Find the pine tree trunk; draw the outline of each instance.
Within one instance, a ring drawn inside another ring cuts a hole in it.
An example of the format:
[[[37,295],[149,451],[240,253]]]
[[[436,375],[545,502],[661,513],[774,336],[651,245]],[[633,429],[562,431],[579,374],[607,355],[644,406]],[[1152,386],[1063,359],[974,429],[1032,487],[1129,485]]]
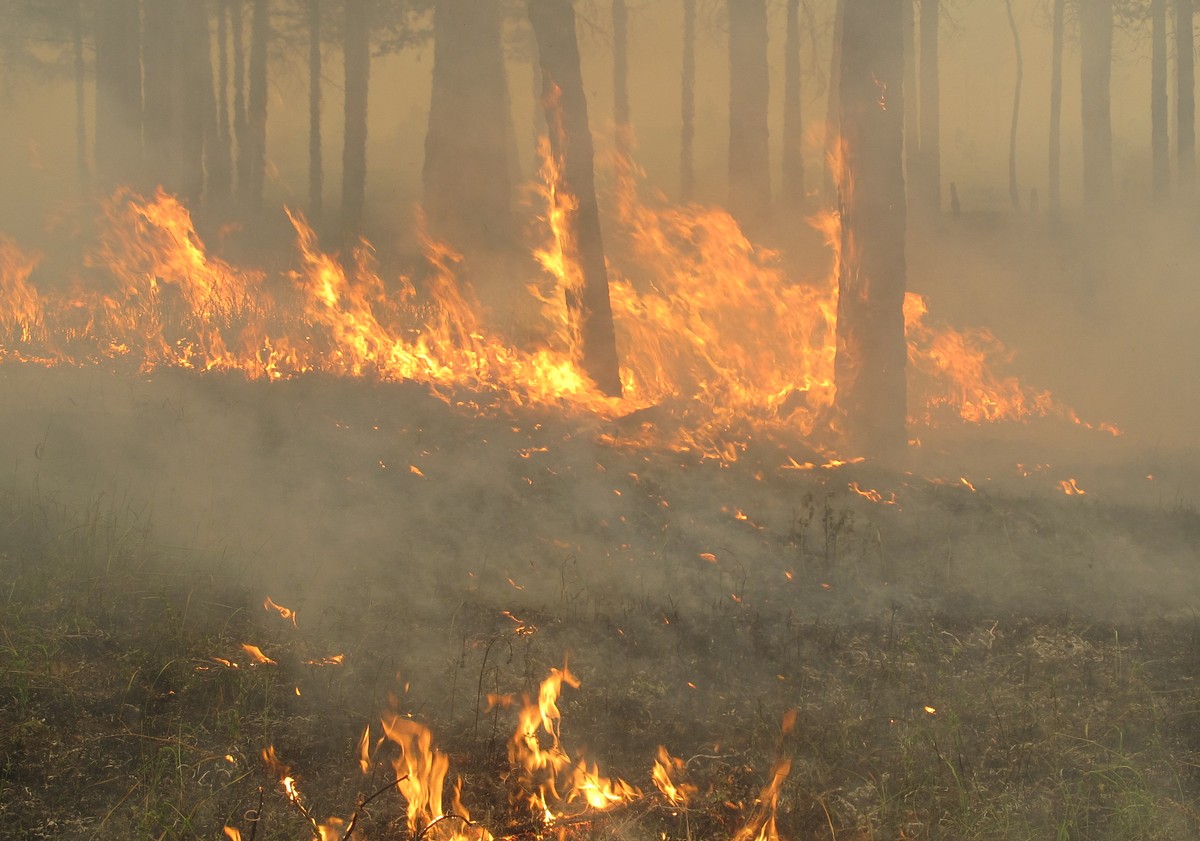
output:
[[[509,99],[501,37],[501,8],[497,0],[438,0],[434,15],[434,54],[433,83],[423,171],[424,207],[432,232],[462,248],[507,248],[513,235]]]
[[[202,135],[202,148],[203,160],[201,172],[201,185],[207,198],[211,199],[214,195],[213,182],[225,182],[229,179],[227,169],[222,173],[222,167],[227,167],[228,161],[223,152],[212,58],[212,33],[210,28],[208,8],[213,4],[206,1],[198,5],[203,9],[197,17],[196,30],[196,79],[197,107],[202,109],[203,116]]]
[[[1167,195],[1170,178],[1167,79],[1167,0],[1151,0],[1150,8],[1152,29],[1151,90],[1150,100],[1151,112],[1152,187],[1154,197],[1160,199]]]
[[[904,131],[906,179],[911,188],[919,180],[920,162],[920,135],[918,117],[916,29],[915,10],[915,0],[902,0],[902,20],[904,43],[904,94],[906,106]]]
[[[228,21],[230,9],[230,0],[220,0],[217,15],[218,62],[216,86],[216,114],[217,124],[215,145],[210,149],[208,180],[208,194],[210,198],[222,199],[230,195],[232,183],[232,142],[228,93],[229,79],[228,42]]]
[[[831,53],[831,58],[824,144],[824,193],[828,202],[836,203],[838,186],[841,176],[839,171],[841,157],[840,104],[841,49],[843,37],[846,0],[836,0]]]
[[[267,96],[268,68],[268,49],[270,29],[268,0],[253,0],[252,16],[247,117],[250,153],[248,165],[249,182],[246,199],[251,209],[258,210],[262,208],[265,178],[268,103]]]
[[[767,25],[766,0],[728,0],[730,72],[729,191],[729,209],[742,224],[754,227],[764,224],[769,217],[771,200],[768,127],[769,77],[767,58]]]
[[[181,194],[190,201],[197,202],[203,194],[205,136],[211,111],[211,72],[209,64],[210,48],[206,4],[205,0],[190,0],[182,4],[176,24],[178,51],[178,60],[176,140],[178,151],[178,183]]]
[[[624,167],[631,153],[631,124],[628,79],[628,40],[629,34],[627,6],[625,0],[612,0],[613,42],[613,71],[615,143],[619,167]]]
[[[91,190],[91,175],[88,156],[86,118],[86,68],[84,46],[83,0],[76,0],[73,10],[72,32],[74,69],[77,175],[81,194],[85,195]]]
[[[579,286],[564,290],[578,364],[602,392],[615,397],[622,394],[601,227],[594,182],[594,155],[575,27],[575,16],[570,0],[528,0],[528,12],[537,40],[543,78],[543,95],[552,153],[559,164],[559,191],[576,198],[576,207],[568,213],[565,223],[571,233],[581,274]]]
[[[803,135],[801,83],[800,27],[800,0],[787,0],[785,59],[782,182],[784,204],[791,210],[802,210],[805,204],[805,180],[803,150]]]
[[[361,235],[365,196],[370,58],[370,35],[369,0],[345,0],[344,47],[345,98],[342,197],[342,233],[344,245],[349,246]]]
[[[237,194],[244,204],[250,193],[250,188],[253,151],[246,108],[245,77],[244,15],[243,0],[231,0],[231,34],[232,38],[234,87],[233,122],[236,145]]]
[[[1061,128],[1063,69],[1063,54],[1066,0],[1054,0],[1052,31],[1052,55],[1050,107],[1048,187],[1049,195],[1049,212],[1052,217],[1057,217],[1061,211]]]
[[[176,191],[179,185],[177,174],[178,152],[176,140],[180,104],[178,98],[179,81],[177,77],[180,70],[176,65],[180,47],[181,26],[178,20],[181,11],[180,0],[156,0],[145,4],[142,35],[143,112],[144,169],[152,185]]]
[[[1083,186],[1085,203],[1096,205],[1109,205],[1113,197],[1112,142],[1110,88],[1113,24],[1113,0],[1081,0],[1080,10],[1081,83]]]
[[[681,113],[682,117],[680,162],[680,196],[682,201],[689,202],[693,199],[695,184],[694,158],[695,118],[695,87],[696,77],[695,54],[696,24],[696,0],[683,0],[684,12]]]
[[[1009,142],[1009,193],[1013,210],[1020,210],[1020,196],[1017,178],[1017,138],[1023,77],[1023,62],[1020,38],[1012,7],[1012,0],[1005,0],[1006,11],[1013,39],[1016,63],[1016,74]]]
[[[906,280],[905,253],[905,191],[903,169],[903,62],[901,9],[898,0],[846,0],[841,57],[840,99],[844,170],[839,186],[842,232],[835,369],[837,405],[854,452],[874,457],[888,457],[902,452],[906,444],[905,343],[903,309]]]
[[[308,72],[309,76],[309,214],[311,219],[318,220],[322,214],[323,194],[323,178],[321,134],[321,14],[319,0],[307,0],[307,16],[309,36]]]
[[[1182,191],[1191,192],[1195,178],[1195,86],[1192,0],[1176,0],[1175,32],[1176,36],[1177,122],[1177,136],[1178,182]]]
[[[939,16],[940,12],[940,0],[920,0],[920,165],[921,179],[914,187],[915,203],[927,217],[936,218],[941,214],[940,126]]]
[[[142,95],[140,57],[140,5],[138,0],[112,0],[95,19],[96,85],[95,161],[101,188],[107,189],[118,183],[134,182],[138,177],[141,158]]]

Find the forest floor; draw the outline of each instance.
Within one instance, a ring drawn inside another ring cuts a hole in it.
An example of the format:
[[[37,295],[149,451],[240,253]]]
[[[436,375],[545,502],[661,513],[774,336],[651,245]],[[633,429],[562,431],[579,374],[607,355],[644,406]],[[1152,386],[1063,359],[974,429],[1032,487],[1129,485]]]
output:
[[[270,385],[166,371],[152,377],[7,365],[0,369],[0,458],[9,466],[0,505],[0,836],[13,839],[219,838],[227,825],[256,840],[312,837],[313,827],[260,759],[268,745],[293,774],[313,819],[346,818],[394,776],[386,744],[360,770],[357,740],[391,710],[429,726],[474,819],[496,837],[689,841],[738,837],[780,758],[792,763],[779,793],[776,826],[781,839],[1180,839],[1200,833],[1200,523],[1190,465],[1097,433],[1050,424],[926,431],[907,471],[858,465],[796,469],[815,458],[799,441],[754,441],[732,464],[623,445],[621,426],[548,412],[466,413],[414,387],[316,378]],[[554,831],[511,802],[507,742],[517,726],[516,709],[488,708],[487,694],[529,694],[564,661],[581,682],[560,700],[562,748],[641,789],[642,796],[602,814],[570,802]],[[408,838],[403,797],[391,790],[358,811],[355,838]],[[679,777],[697,788],[687,808],[668,805],[649,779],[657,745],[684,761]],[[266,598],[295,611],[294,622],[263,605]],[[255,666],[248,643],[275,662]],[[1066,495],[1061,483],[1073,479],[1086,495]]]

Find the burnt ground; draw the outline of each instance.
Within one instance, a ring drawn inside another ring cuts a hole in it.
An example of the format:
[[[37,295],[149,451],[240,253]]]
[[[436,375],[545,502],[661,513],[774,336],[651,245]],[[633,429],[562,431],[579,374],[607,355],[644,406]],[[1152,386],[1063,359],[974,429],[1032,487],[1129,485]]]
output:
[[[799,441],[751,440],[738,461],[725,465],[688,454],[623,446],[625,427],[553,411],[479,412],[454,407],[416,387],[316,378],[270,385],[176,371],[144,375],[7,365],[0,372],[6,398],[0,417],[4,488],[0,505],[0,831],[4,838],[217,838],[226,824],[258,839],[309,837],[311,828],[264,769],[259,753],[270,744],[293,771],[314,817],[348,816],[392,775],[385,746],[364,777],[355,742],[390,707],[428,725],[463,782],[463,802],[495,836],[536,837],[529,815],[510,805],[506,743],[517,722],[513,709],[487,709],[486,694],[529,693],[565,658],[582,683],[561,700],[563,745],[646,792],[636,802],[600,816],[568,803],[567,838],[732,838],[743,825],[777,757],[793,761],[779,798],[778,831],[782,839],[1187,838],[1200,830],[1200,619],[1196,615],[1200,527],[1189,465],[1130,442],[1053,423],[927,430],[904,471],[861,464],[798,471],[789,465],[821,460]],[[699,789],[688,809],[668,808],[649,782],[658,744],[686,761],[685,778]],[[402,797],[387,792],[359,814],[360,838],[407,838]],[[263,607],[265,596],[298,612],[295,625]],[[242,644],[255,644],[276,663],[254,667]],[[796,727],[782,736],[779,722],[792,709]],[[1068,478],[1088,494],[1063,494]]]

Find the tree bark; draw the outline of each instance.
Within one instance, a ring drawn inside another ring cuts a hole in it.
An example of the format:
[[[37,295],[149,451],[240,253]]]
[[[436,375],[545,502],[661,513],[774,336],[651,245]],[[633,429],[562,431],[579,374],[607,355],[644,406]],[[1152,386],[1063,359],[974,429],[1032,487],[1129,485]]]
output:
[[[177,167],[178,153],[177,133],[181,114],[181,104],[178,98],[180,69],[177,65],[180,55],[182,27],[178,19],[182,11],[179,0],[157,0],[144,5],[142,44],[144,169],[151,183],[173,191],[178,189]]]
[[[1081,0],[1080,9],[1082,145],[1084,202],[1094,205],[1108,205],[1113,197],[1112,143],[1110,84],[1113,26],[1113,0]]]
[[[1057,217],[1061,210],[1061,126],[1063,71],[1063,54],[1066,0],[1054,0],[1052,31],[1052,54],[1050,106],[1048,186],[1049,212],[1051,217]]]
[[[306,8],[309,37],[308,68],[309,78],[309,177],[308,181],[309,195],[309,217],[318,221],[323,211],[323,175],[321,129],[321,13],[319,0],[307,0]]]
[[[788,0],[787,5],[785,56],[783,141],[782,181],[784,205],[793,210],[802,210],[805,204],[805,179],[803,149],[803,134],[801,82],[800,25],[800,0]]]
[[[628,78],[628,42],[629,34],[627,5],[625,0],[612,0],[613,47],[613,75],[615,144],[618,157],[618,166],[624,166],[630,157],[632,144]]]
[[[1150,97],[1151,119],[1152,183],[1152,194],[1157,199],[1165,198],[1169,189],[1170,173],[1167,80],[1167,0],[1151,0],[1150,10],[1151,18],[1151,90]]]
[[[1017,138],[1023,77],[1023,62],[1019,32],[1013,12],[1011,0],[1005,0],[1006,11],[1013,39],[1016,63],[1016,74],[1009,142],[1009,193],[1013,210],[1020,210],[1020,196],[1017,178]]]
[[[220,0],[217,11],[217,24],[218,58],[215,105],[217,122],[215,143],[211,150],[208,177],[208,197],[223,199],[231,193],[233,160],[228,91],[229,81],[228,40],[228,21],[230,9],[230,0]]]
[[[915,184],[919,176],[920,158],[920,135],[918,118],[916,29],[915,12],[915,0],[902,0],[902,21],[904,44],[904,95],[906,106],[904,131],[906,179],[909,185]]]
[[[342,235],[344,247],[350,248],[361,234],[365,202],[366,166],[366,150],[368,127],[368,104],[370,61],[370,35],[369,0],[345,0],[344,43],[345,103],[342,194]]]
[[[906,444],[905,345],[903,307],[906,282],[905,251],[905,190],[903,170],[903,62],[901,9],[899,0],[846,0],[841,57],[840,100],[844,169],[839,186],[842,232],[835,368],[836,402],[851,444],[859,454],[887,458],[901,452]]]
[[[559,179],[556,189],[575,198],[575,207],[567,211],[565,224],[573,244],[580,276],[577,286],[568,284],[565,293],[574,353],[581,368],[606,395],[621,396],[621,386],[602,235],[594,181],[594,154],[576,35],[574,13],[570,0],[528,0],[528,11],[538,45],[543,79],[543,96],[552,154],[558,163]]]
[[[940,0],[920,0],[920,165],[921,178],[919,183],[914,185],[914,197],[918,200],[916,204],[927,216],[935,218],[941,214],[940,124],[939,16],[940,12]]]
[[[831,53],[830,77],[827,105],[824,145],[825,152],[824,169],[824,191],[828,202],[837,202],[837,189],[841,179],[840,166],[841,155],[840,148],[840,97],[841,51],[844,27],[845,5],[848,0],[836,0]]]
[[[102,189],[107,189],[118,183],[134,181],[138,177],[141,158],[141,102],[142,98],[140,58],[140,5],[138,0],[110,0],[102,14],[97,14],[95,24],[96,78],[95,162]]]
[[[1176,36],[1177,120],[1177,138],[1178,180],[1181,190],[1188,192],[1192,190],[1195,178],[1195,102],[1194,45],[1192,0],[1176,0],[1175,32]]]
[[[695,183],[694,159],[695,117],[695,84],[696,78],[695,55],[696,21],[696,0],[683,0],[684,11],[681,112],[682,118],[680,164],[680,194],[682,201],[689,202],[693,199]]]
[[[434,14],[434,67],[423,176],[424,208],[432,233],[452,241],[458,248],[507,248],[512,238],[512,174],[509,99],[501,37],[501,9],[497,0],[438,0]]]
[[[76,0],[73,9],[72,31],[74,68],[77,175],[81,194],[86,195],[91,189],[91,175],[88,156],[86,118],[86,69],[84,45],[83,0]]]
[[[766,0],[728,0],[730,69],[729,206],[733,215],[744,224],[759,226],[766,222],[770,214],[771,195],[768,128],[769,76],[767,57],[768,38]]]
[[[250,192],[252,149],[252,144],[246,107],[245,83],[246,79],[245,61],[243,0],[230,0],[234,87],[233,120],[237,152],[236,160],[237,180],[237,191],[239,198],[245,201]]]
[[[203,195],[205,176],[204,160],[207,135],[211,134],[210,117],[215,125],[215,107],[212,100],[212,86],[209,36],[206,0],[191,0],[182,4],[176,24],[179,68],[176,99],[176,145],[178,149],[177,178],[181,195],[196,203]]]
[[[269,0],[253,0],[247,116],[250,152],[248,173],[249,181],[246,199],[251,209],[258,210],[262,208],[265,177],[268,103],[267,96],[268,67],[267,56],[270,32]]]

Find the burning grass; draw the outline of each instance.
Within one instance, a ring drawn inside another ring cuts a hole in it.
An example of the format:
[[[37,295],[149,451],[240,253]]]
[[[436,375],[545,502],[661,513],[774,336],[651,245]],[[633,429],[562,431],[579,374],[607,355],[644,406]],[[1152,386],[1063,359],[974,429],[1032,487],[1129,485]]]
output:
[[[984,472],[937,482],[855,464],[799,471],[768,446],[731,465],[596,443],[594,426],[533,412],[511,419],[468,418],[420,390],[329,381],[281,384],[267,395],[246,381],[159,376],[135,383],[69,368],[51,372],[7,368],[6,454],[16,467],[0,518],[4,591],[0,611],[0,833],[11,838],[218,837],[224,825],[260,839],[312,837],[315,822],[366,839],[485,832],[497,838],[783,838],[1182,838],[1197,833],[1200,692],[1191,679],[1200,656],[1200,626],[1189,608],[1200,519],[1188,506],[1119,502],[1111,494],[1132,475],[1079,474],[1083,497],[1058,490],[1065,464],[989,483]],[[533,744],[555,758],[552,790],[519,768]],[[620,805],[569,793],[598,778],[625,781]],[[653,781],[656,762],[687,800],[672,800]],[[559,696],[549,707],[536,703],[557,668]],[[51,488],[76,488],[91,476],[91,504]],[[49,422],[27,450],[29,413]],[[304,811],[280,784],[290,776]],[[124,490],[94,480],[118,475]],[[436,795],[432,768],[445,770]]]

